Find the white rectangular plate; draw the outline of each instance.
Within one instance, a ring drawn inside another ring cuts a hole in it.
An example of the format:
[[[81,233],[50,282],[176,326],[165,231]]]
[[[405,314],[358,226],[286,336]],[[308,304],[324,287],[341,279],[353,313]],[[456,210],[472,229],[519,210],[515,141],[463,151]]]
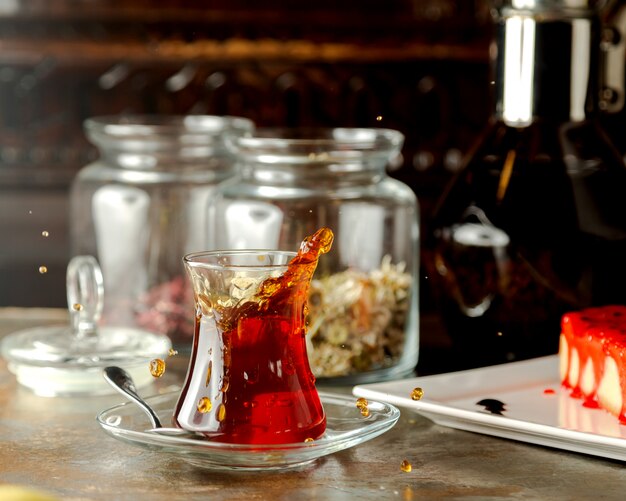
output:
[[[384,401],[414,410],[441,425],[459,429],[619,460],[626,461],[626,425],[620,424],[618,418],[603,410],[584,407],[582,400],[572,398],[566,389],[561,388],[558,373],[558,356],[551,356],[536,359],[489,367],[416,378],[357,386],[353,390],[354,395]],[[493,399],[506,404],[502,415],[493,414],[477,403],[484,399]],[[411,391],[417,387],[423,388],[423,398],[417,401],[411,400]]]

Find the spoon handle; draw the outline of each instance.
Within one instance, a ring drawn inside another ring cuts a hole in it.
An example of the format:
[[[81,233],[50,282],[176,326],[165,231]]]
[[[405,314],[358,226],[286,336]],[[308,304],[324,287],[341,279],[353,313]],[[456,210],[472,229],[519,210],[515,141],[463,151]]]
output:
[[[104,367],[104,378],[113,388],[140,407],[148,416],[154,429],[163,427],[162,426],[158,417],[151,407],[138,395],[133,381],[130,375],[122,368],[114,366]]]

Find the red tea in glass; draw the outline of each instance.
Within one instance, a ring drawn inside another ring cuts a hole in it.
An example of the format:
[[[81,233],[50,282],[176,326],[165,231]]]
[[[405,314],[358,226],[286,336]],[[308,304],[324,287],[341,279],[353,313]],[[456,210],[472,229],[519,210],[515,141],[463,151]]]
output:
[[[173,418],[174,424],[185,429],[202,433],[212,440],[234,443],[257,444],[294,443],[319,438],[325,431],[326,419],[308,361],[305,340],[306,327],[305,320],[309,285],[320,254],[330,251],[333,237],[331,230],[323,228],[304,240],[298,253],[278,251],[220,251],[192,254],[185,257],[185,265],[193,285],[196,310],[194,342],[188,372]]]

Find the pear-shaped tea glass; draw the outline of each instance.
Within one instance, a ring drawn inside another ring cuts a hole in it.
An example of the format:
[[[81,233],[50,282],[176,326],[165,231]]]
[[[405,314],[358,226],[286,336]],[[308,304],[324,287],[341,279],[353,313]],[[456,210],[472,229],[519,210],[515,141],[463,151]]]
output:
[[[203,252],[185,256],[184,262],[194,290],[195,308],[195,332],[187,376],[172,419],[176,426],[205,434],[210,439],[224,442],[257,444],[296,443],[318,438],[325,432],[326,419],[306,353],[306,308],[309,286],[317,261],[290,263],[296,254],[292,252],[251,250]]]

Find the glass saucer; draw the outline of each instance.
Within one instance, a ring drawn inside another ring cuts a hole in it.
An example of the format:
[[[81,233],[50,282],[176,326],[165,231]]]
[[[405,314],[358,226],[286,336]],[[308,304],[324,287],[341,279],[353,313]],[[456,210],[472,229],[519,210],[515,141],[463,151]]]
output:
[[[192,464],[203,468],[223,470],[243,470],[252,471],[285,469],[301,466],[324,456],[355,446],[378,436],[392,428],[400,417],[400,411],[391,404],[369,401],[370,416],[364,418],[356,406],[356,398],[348,396],[320,393],[327,418],[327,430],[321,438],[311,442],[264,445],[233,444],[214,442],[202,439],[163,435],[148,431],[151,426],[142,410],[131,402],[117,405],[100,413],[97,417],[98,422],[105,432],[117,439],[134,445],[175,455]],[[146,402],[154,409],[164,423],[169,423],[180,392],[171,392],[146,398]]]

